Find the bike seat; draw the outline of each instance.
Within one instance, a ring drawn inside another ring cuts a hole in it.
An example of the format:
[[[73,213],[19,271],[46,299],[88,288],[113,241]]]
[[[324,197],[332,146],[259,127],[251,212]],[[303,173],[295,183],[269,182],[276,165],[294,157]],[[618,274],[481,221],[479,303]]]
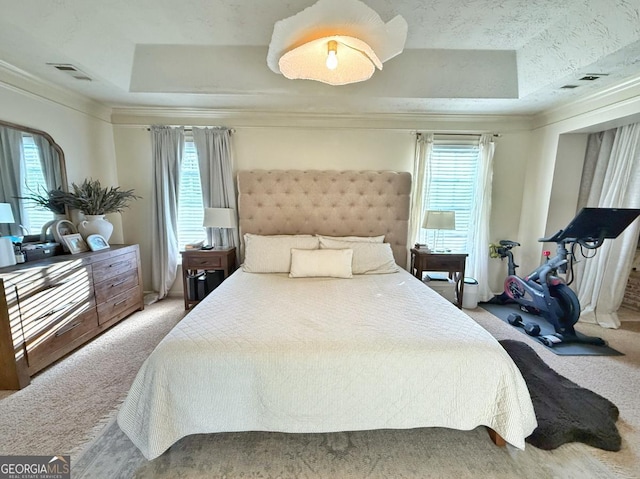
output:
[[[520,246],[520,243],[514,241],[508,240],[501,240],[500,239],[499,244],[504,247],[511,248],[516,246]]]

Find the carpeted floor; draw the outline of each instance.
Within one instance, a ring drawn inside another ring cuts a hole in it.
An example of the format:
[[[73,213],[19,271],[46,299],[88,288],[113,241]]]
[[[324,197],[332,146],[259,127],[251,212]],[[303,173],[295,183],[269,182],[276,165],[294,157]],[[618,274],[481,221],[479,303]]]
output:
[[[48,455],[57,454],[73,454],[104,427],[126,395],[137,371],[156,345],[185,314],[182,300],[167,300],[152,305],[124,320],[76,351],[33,378],[29,386],[19,391],[0,391],[0,454]]]
[[[112,418],[142,362],[163,336],[184,314],[182,300],[166,300],[148,307],[35,378],[31,386],[21,391],[0,395],[0,454],[72,454],[73,477],[231,477],[442,477],[599,478],[640,476],[640,402],[636,399],[640,385],[640,323],[624,323],[621,330],[604,330],[592,325],[580,325],[579,329],[586,334],[599,334],[626,355],[618,357],[558,357],[480,308],[466,312],[499,339],[512,339],[527,342],[545,362],[559,373],[609,399],[619,407],[620,415],[617,425],[623,439],[621,452],[608,452],[577,443],[566,444],[552,451],[544,451],[530,446],[523,452],[493,446],[483,429],[465,432],[436,429],[420,429],[405,431],[376,431],[319,435],[292,435],[269,433],[245,433],[193,436],[183,439],[167,454],[151,462],[144,461],[112,421],[104,428],[106,419]],[[124,460],[128,465],[116,472]],[[85,454],[77,453],[82,446]]]

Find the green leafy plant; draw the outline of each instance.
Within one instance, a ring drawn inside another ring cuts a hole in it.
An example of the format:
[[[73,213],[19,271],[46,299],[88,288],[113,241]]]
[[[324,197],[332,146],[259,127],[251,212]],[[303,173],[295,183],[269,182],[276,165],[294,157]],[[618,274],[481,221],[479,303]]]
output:
[[[65,193],[64,200],[65,204],[71,208],[79,210],[86,215],[101,215],[109,213],[120,212],[129,207],[131,201],[140,198],[133,193],[134,189],[128,190],[122,190],[118,187],[102,187],[99,180],[85,179],[83,183],[79,185],[72,183],[71,192]]]
[[[66,193],[59,187],[55,189],[47,191],[42,188],[43,192],[42,193],[36,192],[28,188],[29,194],[25,196],[17,197],[16,198],[30,202],[37,208],[48,210],[56,214],[65,214],[65,197]]]

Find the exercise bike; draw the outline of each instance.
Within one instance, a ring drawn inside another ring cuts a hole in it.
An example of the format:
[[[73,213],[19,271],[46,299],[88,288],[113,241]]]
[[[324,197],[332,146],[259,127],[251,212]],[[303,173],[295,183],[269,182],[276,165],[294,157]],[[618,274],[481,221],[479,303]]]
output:
[[[592,208],[583,208],[567,227],[548,238],[542,238],[537,241],[556,243],[556,255],[552,258],[547,257],[546,261],[527,276],[521,277],[516,274],[517,265],[514,260],[512,249],[520,244],[514,241],[502,240],[492,249],[493,256],[508,259],[508,274],[504,284],[504,292],[490,301],[496,303],[516,302],[525,311],[542,316],[554,327],[555,333],[537,337],[544,345],[551,346],[560,343],[583,343],[595,345],[605,345],[605,341],[600,338],[576,334],[574,327],[579,318],[581,309],[577,296],[569,286],[573,279],[573,264],[575,260],[575,248],[580,245],[582,254],[585,258],[584,249],[595,250],[601,246],[604,240],[615,238],[640,215],[640,209]],[[568,271],[571,279],[568,283],[557,274],[566,275]]]

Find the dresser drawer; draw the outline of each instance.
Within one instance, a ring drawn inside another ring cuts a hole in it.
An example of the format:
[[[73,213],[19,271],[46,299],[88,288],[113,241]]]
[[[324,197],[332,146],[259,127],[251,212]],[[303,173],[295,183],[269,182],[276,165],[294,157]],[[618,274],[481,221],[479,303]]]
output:
[[[90,333],[98,327],[96,309],[93,308],[77,316],[68,318],[60,322],[50,329],[30,338],[26,343],[27,357],[29,368],[32,373],[46,366],[71,350],[76,346],[73,342]]]
[[[124,314],[127,314],[133,310],[141,308],[141,286],[137,285],[136,287],[109,299],[108,301],[98,304],[97,308],[98,314],[98,323],[101,325]]]
[[[134,269],[105,281],[103,281],[94,284],[96,298],[96,302],[99,304],[107,301],[124,292],[133,288],[138,285],[138,272]]]
[[[90,266],[76,268],[67,275],[59,278],[55,281],[50,281],[43,287],[36,289],[31,285],[24,288],[20,284],[18,288],[18,308],[24,336],[27,341],[54,327],[60,322],[72,319],[95,307],[95,303]]]
[[[116,277],[132,270],[137,270],[137,256],[135,252],[131,252],[125,254],[119,255],[106,260],[96,262],[92,264],[93,272],[94,283],[105,281]]]

